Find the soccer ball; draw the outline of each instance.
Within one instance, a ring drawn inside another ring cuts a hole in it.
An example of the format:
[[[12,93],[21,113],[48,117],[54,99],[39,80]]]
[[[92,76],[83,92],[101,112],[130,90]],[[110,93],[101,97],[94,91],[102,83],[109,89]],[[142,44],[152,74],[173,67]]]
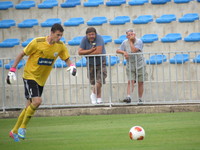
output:
[[[145,130],[140,126],[135,126],[131,128],[129,132],[129,136],[131,140],[143,140],[145,136]]]

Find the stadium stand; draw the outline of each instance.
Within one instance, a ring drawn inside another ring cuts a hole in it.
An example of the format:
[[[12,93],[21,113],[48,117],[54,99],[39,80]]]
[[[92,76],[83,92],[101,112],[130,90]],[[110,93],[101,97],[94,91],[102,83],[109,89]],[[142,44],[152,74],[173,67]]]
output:
[[[128,22],[130,22],[130,17],[128,16],[118,16],[116,17],[112,20],[110,22],[111,25],[122,25]]]
[[[167,61],[167,59],[166,55],[159,54],[157,55],[150,56],[150,58],[146,60],[146,63],[149,64],[153,65],[158,64],[162,64],[162,63]]]
[[[84,7],[98,7],[100,5],[104,4],[104,0],[88,0],[88,1],[83,3]]]
[[[158,40],[158,35],[156,34],[146,34],[142,36],[141,39],[143,42],[144,43],[151,43]]]
[[[155,5],[160,4],[158,5],[163,4],[167,4],[165,3],[172,1],[170,0],[151,0],[151,4],[157,4]]]
[[[3,1],[1,2],[0,3],[0,10],[6,10],[13,7],[14,6],[12,1]]]
[[[41,9],[48,9],[52,8],[56,6],[58,6],[58,1],[56,0],[46,0],[42,2],[43,3],[38,4],[38,8]]]
[[[143,15],[139,16],[131,22],[134,24],[146,24],[153,21],[153,15]]]
[[[120,63],[120,58],[117,56],[106,56],[106,65],[109,66],[113,66],[118,63]]]
[[[126,35],[121,35],[119,38],[114,40],[115,45],[116,44],[121,44],[124,40],[128,39],[126,37]]]
[[[41,23],[41,27],[50,27],[54,24],[56,23],[61,24],[61,19],[59,18],[51,18],[49,19],[48,19],[45,21]]]
[[[76,63],[76,67],[86,67],[87,65],[87,59],[84,57],[83,57],[78,61]]]
[[[131,0],[127,3],[132,6],[137,5],[144,5],[145,3],[149,3],[149,1],[147,0]]]
[[[84,36],[76,36],[78,37],[74,37],[72,40],[68,41],[68,44],[72,46],[77,45],[79,45],[83,37]]]
[[[192,0],[174,0],[174,3],[180,4],[181,3],[188,3]]]
[[[30,38],[25,41],[21,43],[23,44],[20,44],[24,47],[25,47],[35,38]]]
[[[36,19],[27,19],[18,24],[18,27],[21,28],[32,28],[34,26],[38,25],[38,20]]]
[[[196,63],[200,63],[200,55],[197,55],[194,59],[193,57],[193,62]]]
[[[66,39],[63,37],[59,40],[62,41],[64,43],[66,43]]]
[[[200,40],[200,32],[198,33],[190,33],[186,38],[185,36],[184,41],[189,42],[199,42]]]
[[[198,13],[190,13],[183,15],[180,19],[179,17],[179,22],[182,22],[180,23],[185,22],[194,22],[195,20],[199,20],[199,16]]]
[[[107,23],[107,18],[103,16],[101,17],[93,17],[91,20],[87,21],[87,25],[90,26],[97,26],[101,25],[105,23]]]
[[[66,0],[65,2],[60,4],[61,7],[63,8],[76,7],[77,5],[81,5],[81,1],[79,0]]]
[[[66,68],[67,66],[66,62],[62,60],[59,58],[58,58],[54,64],[54,66],[52,67],[57,68]]]
[[[169,60],[170,62],[170,64],[182,64],[188,61],[189,61],[189,54],[176,54],[174,57]]]
[[[168,34],[164,36],[166,37],[161,38],[161,41],[164,42],[176,42],[177,40],[181,40],[182,39],[182,35],[179,33],[170,33]]]
[[[18,9],[30,9],[31,7],[35,7],[35,1],[21,1],[19,4],[15,5],[15,8]]]
[[[112,36],[106,35],[102,35],[102,37],[104,41],[105,44],[109,43],[107,42],[112,42]]]
[[[23,59],[22,59],[17,66],[17,69],[19,69],[23,67],[26,63],[27,62]],[[5,64],[4,68],[6,69],[10,69],[12,66],[14,62],[14,60],[12,60],[7,64]]]
[[[68,20],[64,22],[64,26],[79,26],[80,24],[84,24],[84,19],[81,17],[77,17],[75,18],[71,18]]]
[[[3,47],[6,48],[14,47],[15,45],[19,45],[20,44],[20,40],[18,39],[5,39],[4,41],[0,43],[0,47],[3,48]]]
[[[121,6],[122,4],[126,4],[126,0],[111,0],[106,2],[106,6]]]
[[[0,23],[0,28],[9,28],[16,25],[16,21],[12,19],[9,19],[5,20],[1,20]]]
[[[172,21],[176,21],[176,15],[172,14],[165,14],[163,15],[155,20],[157,21],[155,22],[160,23],[171,23]]]

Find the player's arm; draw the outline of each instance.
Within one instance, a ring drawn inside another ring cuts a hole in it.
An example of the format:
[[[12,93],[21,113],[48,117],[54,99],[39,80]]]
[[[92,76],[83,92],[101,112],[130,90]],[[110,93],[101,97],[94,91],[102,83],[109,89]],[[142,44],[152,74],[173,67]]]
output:
[[[12,66],[12,68],[16,68],[20,61],[25,55],[24,51],[21,51],[16,58]]]

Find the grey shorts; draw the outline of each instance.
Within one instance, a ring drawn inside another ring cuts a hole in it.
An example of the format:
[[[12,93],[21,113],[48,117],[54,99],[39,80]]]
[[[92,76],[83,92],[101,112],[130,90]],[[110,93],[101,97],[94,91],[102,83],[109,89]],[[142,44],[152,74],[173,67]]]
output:
[[[146,71],[146,66],[143,67],[139,69],[132,69],[130,70],[126,68],[126,72],[127,78],[128,80],[132,80],[140,82],[143,82],[147,80],[147,77],[148,75]]]

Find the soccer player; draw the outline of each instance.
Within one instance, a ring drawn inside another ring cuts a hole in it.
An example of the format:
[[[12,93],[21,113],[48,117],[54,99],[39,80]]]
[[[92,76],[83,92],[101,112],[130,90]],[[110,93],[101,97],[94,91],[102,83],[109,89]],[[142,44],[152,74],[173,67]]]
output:
[[[43,88],[48,77],[52,69],[52,67],[58,56],[67,63],[68,66],[70,66],[68,69],[72,75],[76,75],[76,68],[74,64],[69,60],[70,56],[67,48],[64,43],[60,41],[64,31],[63,27],[59,24],[54,24],[51,28],[50,35],[45,37],[39,37],[34,39],[25,47],[23,51],[20,52],[10,70],[6,79],[8,84],[12,84],[15,79],[16,81],[16,76],[15,74],[17,65],[20,61],[25,55],[29,57],[26,63],[23,74],[23,78],[25,91],[25,96],[27,100],[26,109],[25,107],[19,116],[17,121],[13,129],[9,132],[9,136],[17,142],[21,139],[25,139],[27,125],[31,118],[34,114],[37,108],[41,105],[42,101],[41,97],[43,92]]]

